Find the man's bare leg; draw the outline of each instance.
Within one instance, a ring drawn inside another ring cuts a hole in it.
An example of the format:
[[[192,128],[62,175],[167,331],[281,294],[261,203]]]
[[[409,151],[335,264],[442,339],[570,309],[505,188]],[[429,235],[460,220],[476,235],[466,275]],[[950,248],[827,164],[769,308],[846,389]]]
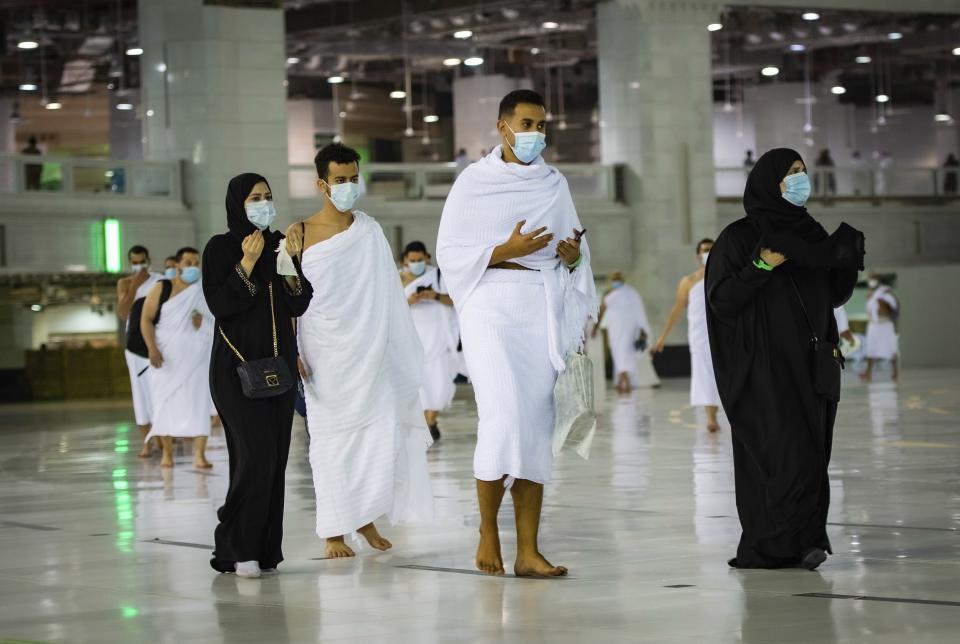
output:
[[[892,369],[891,378],[894,383],[898,380],[898,371],[899,357],[895,355],[892,359]]]
[[[391,542],[381,536],[377,530],[373,522],[372,522],[358,529],[358,533],[366,539],[369,545],[375,549],[382,551],[389,550],[392,546]]]
[[[515,511],[517,531],[518,549],[514,571],[517,576],[528,577],[552,577],[565,576],[568,571],[564,566],[554,566],[543,557],[538,548],[538,536],[543,496],[543,485],[530,481],[517,479],[511,489]]]
[[[195,438],[193,447],[194,451],[194,464],[197,469],[209,469],[214,466],[206,459],[205,453],[205,449],[209,438],[205,436],[199,436]]]
[[[874,366],[875,359],[869,358],[867,360],[867,368],[863,375],[862,373],[861,379],[866,382],[870,382],[872,379],[872,374]]]
[[[341,558],[354,557],[355,555],[354,551],[344,543],[344,538],[343,535],[326,539],[325,555],[328,558]]]
[[[477,479],[477,494],[480,513],[480,538],[476,558],[476,567],[483,572],[495,575],[504,575],[504,570],[499,535],[497,518],[505,491],[503,479],[492,481],[484,481]]]
[[[160,466],[164,468],[171,468],[174,466],[173,455],[173,450],[174,442],[172,436],[161,436],[160,440],[162,448],[162,457]]]
[[[625,394],[631,392],[631,385],[629,375],[627,372],[623,372],[618,374],[618,378],[616,388],[619,393]]]
[[[152,425],[149,424],[145,425],[139,425],[138,428],[140,432],[143,445],[141,452],[138,454],[138,458],[148,458],[152,456],[152,448],[151,441],[146,441],[146,438],[150,431]]]
[[[707,428],[709,432],[714,433],[720,431],[720,426],[717,418],[718,410],[717,406],[709,405],[705,407],[707,418]]]
[[[431,436],[434,441],[438,440],[442,437],[438,426],[438,420],[439,412],[435,410],[425,410],[424,414],[426,423],[430,431]]]

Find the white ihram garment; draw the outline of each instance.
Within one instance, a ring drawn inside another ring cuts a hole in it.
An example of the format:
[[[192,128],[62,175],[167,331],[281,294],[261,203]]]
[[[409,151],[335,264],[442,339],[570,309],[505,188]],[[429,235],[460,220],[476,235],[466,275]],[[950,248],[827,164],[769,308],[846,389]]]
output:
[[[158,369],[152,369],[151,389],[153,410],[153,424],[147,440],[155,436],[192,437],[210,436],[210,412],[209,367],[215,324],[215,320],[208,308],[199,281],[172,297],[162,305],[155,335],[157,347],[163,357],[163,365]],[[193,326],[193,314],[196,310],[203,318],[199,330]]]
[[[634,288],[628,285],[624,285],[609,292],[604,299],[607,336],[613,364],[614,378],[618,377],[620,373],[628,373],[631,384],[638,385],[636,368],[639,354],[635,344],[642,332],[649,338],[651,333],[642,297]]]
[[[463,349],[475,392],[479,418],[477,446],[474,459],[474,475],[479,480],[523,479],[545,484],[549,479],[552,466],[552,436],[554,420],[553,390],[558,372],[565,368],[564,357],[581,346],[587,317],[596,317],[597,300],[586,237],[581,244],[582,261],[578,268],[569,272],[556,255],[556,244],[581,228],[565,178],[540,158],[528,166],[504,162],[499,145],[485,158],[469,166],[459,175],[444,205],[437,245],[437,261],[459,314]],[[517,223],[524,220],[523,233],[545,226],[556,236],[548,247],[530,256],[510,260],[533,270],[487,270],[495,247],[507,241]]]
[[[898,338],[894,322],[888,317],[880,314],[880,301],[886,302],[891,309],[898,309],[898,301],[887,286],[880,286],[869,297],[866,304],[868,319],[865,354],[868,359],[890,360],[896,357],[898,353]]]
[[[720,400],[713,367],[706,320],[705,282],[702,278],[691,289],[688,295],[688,342],[691,354],[691,380],[690,403],[693,407],[704,406],[721,406]]]
[[[456,351],[459,338],[459,331],[455,313],[452,308],[436,301],[424,300],[410,306],[410,312],[424,352],[424,368],[423,381],[420,391],[420,401],[425,410],[441,411],[447,409],[453,401],[456,388],[454,381],[457,373],[456,360]],[[415,294],[420,287],[429,287],[437,293],[445,294],[438,269],[430,265],[422,275],[416,278],[404,287],[405,298]]]
[[[423,355],[388,243],[378,222],[356,210],[351,228],[304,250],[301,268],[315,290],[309,308],[298,324],[299,351],[312,376],[303,383],[311,438],[309,452],[316,492],[318,537],[325,538],[349,534],[386,515],[390,522],[432,520],[434,505],[425,453],[431,442],[418,396],[422,377]]]
[[[838,333],[842,335],[844,333],[850,330],[849,320],[846,312],[844,306],[839,306],[834,309],[834,314],[838,329]]]
[[[140,426],[150,425],[152,418],[152,406],[150,390],[150,381],[152,377],[152,372],[148,358],[139,356],[125,349],[124,353],[130,379],[132,396],[136,423]],[[133,301],[146,297],[154,285],[164,277],[160,273],[150,273],[148,279],[137,288]],[[129,318],[126,322],[126,329],[129,333]]]

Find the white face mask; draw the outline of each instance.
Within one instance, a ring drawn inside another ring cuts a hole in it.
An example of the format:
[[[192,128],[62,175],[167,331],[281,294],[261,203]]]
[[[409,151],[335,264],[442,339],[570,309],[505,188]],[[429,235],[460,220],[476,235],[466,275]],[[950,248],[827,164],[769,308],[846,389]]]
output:
[[[141,271],[144,271],[148,269],[149,265],[148,263],[135,263],[131,265],[131,272],[135,274]]]
[[[265,200],[245,204],[245,210],[249,221],[257,228],[262,231],[269,227],[276,218],[276,211],[273,201]]]
[[[417,262],[409,262],[408,267],[409,271],[415,276],[419,277],[419,276],[423,275],[426,269],[426,261],[419,261]]]
[[[349,182],[340,184],[328,185],[330,189],[329,199],[339,212],[348,212],[352,210],[360,196],[360,188],[357,183]]]

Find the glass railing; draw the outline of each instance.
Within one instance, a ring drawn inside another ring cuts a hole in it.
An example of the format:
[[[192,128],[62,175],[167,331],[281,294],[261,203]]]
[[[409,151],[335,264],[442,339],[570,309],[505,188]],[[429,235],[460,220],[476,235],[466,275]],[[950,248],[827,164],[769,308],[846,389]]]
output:
[[[886,167],[840,167],[811,169],[812,197],[817,199],[848,198],[888,199],[909,198],[960,198],[960,169],[919,167],[890,165]],[[717,167],[715,177],[715,190],[718,197],[742,197],[745,184],[750,168],[740,167]]]
[[[452,163],[371,163],[361,165],[361,178],[367,195],[386,199],[407,200],[444,199],[455,181],[458,167]],[[577,199],[616,200],[616,167],[597,164],[557,164],[557,168],[564,174],[569,184],[572,195]],[[290,195],[294,198],[311,198],[316,196],[316,171],[313,165],[296,165],[289,168]]]
[[[96,158],[44,156],[36,155],[0,155],[0,194],[24,193],[28,194],[105,195],[112,195],[132,197],[181,198],[180,165],[176,162],[124,161]]]

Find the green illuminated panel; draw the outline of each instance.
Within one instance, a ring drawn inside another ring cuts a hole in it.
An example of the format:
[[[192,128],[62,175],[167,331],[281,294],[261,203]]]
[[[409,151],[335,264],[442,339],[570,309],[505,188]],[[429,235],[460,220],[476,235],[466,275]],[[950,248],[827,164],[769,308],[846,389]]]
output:
[[[119,273],[123,268],[121,236],[121,229],[119,220],[109,218],[104,220],[104,235],[105,267],[107,272],[112,273]]]

